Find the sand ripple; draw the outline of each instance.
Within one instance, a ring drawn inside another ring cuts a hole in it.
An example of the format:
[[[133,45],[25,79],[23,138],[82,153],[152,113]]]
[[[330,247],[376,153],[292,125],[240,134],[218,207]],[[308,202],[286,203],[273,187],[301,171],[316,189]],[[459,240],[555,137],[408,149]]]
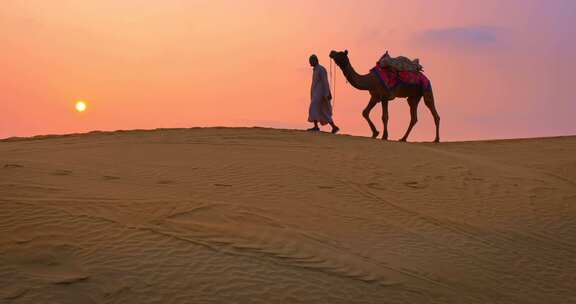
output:
[[[576,301],[576,199],[576,137],[439,144],[397,144],[344,136],[328,136],[277,129],[206,129],[141,131],[18,139],[0,141],[0,303],[571,303]]]

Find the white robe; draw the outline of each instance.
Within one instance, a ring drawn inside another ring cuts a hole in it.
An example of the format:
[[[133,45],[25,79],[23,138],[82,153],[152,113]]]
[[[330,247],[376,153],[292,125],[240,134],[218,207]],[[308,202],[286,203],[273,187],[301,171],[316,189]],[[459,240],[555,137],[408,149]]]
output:
[[[318,64],[313,68],[313,77],[311,87],[311,102],[310,104],[308,121],[312,122],[316,121],[323,125],[327,124],[332,122],[332,111],[330,86],[328,80],[328,76],[325,68]]]

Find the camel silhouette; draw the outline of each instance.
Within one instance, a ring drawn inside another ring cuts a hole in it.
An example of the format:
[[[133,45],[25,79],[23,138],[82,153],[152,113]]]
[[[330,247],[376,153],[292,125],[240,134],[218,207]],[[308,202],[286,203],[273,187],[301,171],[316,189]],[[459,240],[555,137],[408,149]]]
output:
[[[434,142],[440,142],[440,137],[439,133],[440,125],[440,117],[435,107],[434,99],[432,90],[423,90],[421,86],[409,85],[401,83],[392,89],[387,88],[381,81],[377,75],[373,73],[369,73],[365,75],[358,74],[352,66],[348,57],[348,51],[336,51],[332,50],[329,55],[339,67],[350,84],[357,89],[369,91],[371,97],[369,102],[362,114],[367,121],[371,129],[373,138],[377,138],[379,134],[378,130],[370,119],[370,111],[381,101],[383,110],[382,119],[384,128],[382,139],[388,140],[388,131],[387,127],[388,121],[388,102],[396,98],[407,98],[410,109],[411,120],[405,134],[399,141],[406,141],[417,121],[417,109],[421,99],[424,97],[424,101],[433,116],[436,128],[436,136]]]

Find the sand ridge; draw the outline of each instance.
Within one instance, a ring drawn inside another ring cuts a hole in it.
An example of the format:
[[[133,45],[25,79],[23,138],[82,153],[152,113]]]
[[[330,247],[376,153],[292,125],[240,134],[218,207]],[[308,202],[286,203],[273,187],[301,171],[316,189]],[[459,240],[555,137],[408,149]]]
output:
[[[576,157],[576,137],[566,137],[434,144],[385,142],[365,138],[257,128],[202,128],[104,132],[0,141],[0,287],[0,300],[9,303],[569,303],[576,300]]]

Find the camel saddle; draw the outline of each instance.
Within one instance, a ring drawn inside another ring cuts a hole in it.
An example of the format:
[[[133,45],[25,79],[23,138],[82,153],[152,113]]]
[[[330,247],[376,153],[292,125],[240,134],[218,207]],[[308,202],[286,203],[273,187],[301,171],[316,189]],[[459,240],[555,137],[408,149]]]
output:
[[[423,93],[428,92],[432,90],[431,81],[420,71],[397,71],[389,67],[383,68],[377,64],[372,70],[371,68],[371,73],[377,76],[383,86],[389,90],[394,90],[397,86],[401,85],[413,87],[418,87]]]
[[[387,50],[386,53],[382,56],[378,62],[378,66],[385,69],[391,69],[395,71],[402,72],[400,71],[418,72],[423,70],[423,66],[419,63],[419,59],[412,60],[408,58],[403,56],[393,57],[389,55]]]

